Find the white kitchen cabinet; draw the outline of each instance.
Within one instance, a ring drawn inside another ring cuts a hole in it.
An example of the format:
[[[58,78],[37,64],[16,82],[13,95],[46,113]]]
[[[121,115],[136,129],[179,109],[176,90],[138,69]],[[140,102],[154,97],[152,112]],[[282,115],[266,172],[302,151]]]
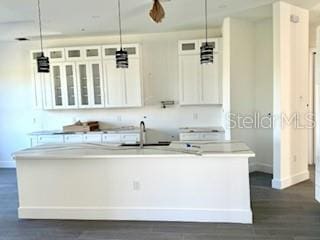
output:
[[[131,144],[135,144],[140,142],[140,138],[139,134],[121,134],[121,143]]]
[[[52,88],[53,106],[54,109],[64,109],[71,108],[73,109],[78,107],[77,94],[77,88],[76,73],[75,64],[71,63],[51,63],[51,84]],[[47,94],[50,91],[46,90]]]
[[[38,73],[37,69],[37,65],[36,63],[32,65],[32,72],[31,70],[32,77],[31,75],[32,80],[33,98],[33,108],[36,109],[42,109],[43,107],[43,97],[42,84],[44,76],[45,73]]]
[[[106,143],[121,143],[121,135],[119,134],[103,134],[102,139],[103,142]]]
[[[121,69],[116,68],[116,62],[114,59],[104,60],[105,82],[106,103],[106,107],[141,107],[142,105],[141,75],[140,62],[139,58],[129,58],[129,69]]]
[[[50,60],[50,62],[61,62],[65,61],[65,52],[64,48],[52,48],[54,49],[49,49],[47,50],[48,56]]]
[[[92,61],[88,62],[90,63],[86,62],[77,63],[78,75],[79,108],[100,108],[104,107],[103,76],[102,69],[102,65],[100,61]]]
[[[69,48],[65,48],[66,60],[67,61],[71,61],[75,62],[76,61],[80,61],[84,60],[85,56],[84,58],[85,53],[84,52],[84,48],[80,47],[67,47]]]
[[[50,64],[50,71],[52,88],[53,106],[54,109],[64,108],[64,95],[63,90],[65,87],[63,79],[63,63],[53,63],[55,64]]]
[[[77,143],[82,143],[83,141],[83,134],[68,134],[64,135],[64,143],[68,144]]]
[[[180,89],[180,104],[183,105],[187,105],[198,104],[200,100],[199,95],[199,90],[200,92],[199,85],[200,87],[199,74],[199,56],[197,55],[185,55],[179,57],[179,67]]]
[[[33,95],[33,108],[36,109],[52,109],[52,101],[51,88],[50,73],[38,73],[37,61],[37,57],[41,56],[41,52],[40,50],[38,51],[32,51],[31,54],[32,67],[31,72],[32,85]],[[47,54],[47,52],[44,53]]]
[[[180,133],[179,136],[179,140],[182,141],[214,141],[225,140],[225,133],[223,132],[193,132],[191,133]]]
[[[53,109],[59,110],[64,109],[119,107],[138,107],[142,106],[142,91],[140,57],[140,49],[139,44],[126,44],[122,46],[128,52],[129,58],[129,69],[116,69],[115,54],[120,45],[92,46],[57,48],[47,49],[44,54],[50,58],[50,73],[46,74],[37,74],[37,58],[42,53],[39,50],[31,52],[33,89],[34,91],[33,100],[35,108],[48,110]]]
[[[220,46],[220,39],[211,39],[207,42],[214,47],[215,51],[213,64],[200,64],[200,47],[204,40],[180,41],[179,44],[179,71],[180,93],[180,105],[212,105],[221,104],[222,100],[222,73],[221,50],[217,48]]]
[[[87,60],[101,60],[102,58],[101,50],[101,46],[87,46],[89,47],[84,47],[84,59]]]
[[[42,136],[38,136],[38,145],[47,144],[63,144],[64,142],[64,136],[62,135],[40,135]]]
[[[86,143],[101,143],[102,141],[102,134],[93,134],[89,133],[91,134],[84,134],[83,137],[83,142]]]

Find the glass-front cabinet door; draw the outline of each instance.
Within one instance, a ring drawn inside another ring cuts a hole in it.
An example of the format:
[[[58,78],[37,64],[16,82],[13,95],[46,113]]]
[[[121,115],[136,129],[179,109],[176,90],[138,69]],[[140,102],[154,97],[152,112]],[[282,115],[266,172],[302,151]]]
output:
[[[102,67],[101,62],[92,62],[87,65],[89,65],[90,73],[90,84],[92,88],[91,89],[90,100],[91,106],[96,107],[104,107],[104,97],[103,90]]]
[[[64,107],[63,98],[63,89],[62,70],[63,64],[51,64],[51,72],[52,90],[53,104],[53,108],[62,108]]]
[[[79,102],[79,107],[85,108],[90,106],[89,101],[89,87],[88,72],[88,68],[86,63],[79,63],[77,64],[78,72],[78,76]]]
[[[75,64],[71,63],[67,63],[64,67],[65,79],[66,83],[66,87],[65,89],[66,91],[65,96],[66,94],[66,99],[65,103],[67,108],[74,108],[78,107],[77,87],[76,76],[76,71]]]

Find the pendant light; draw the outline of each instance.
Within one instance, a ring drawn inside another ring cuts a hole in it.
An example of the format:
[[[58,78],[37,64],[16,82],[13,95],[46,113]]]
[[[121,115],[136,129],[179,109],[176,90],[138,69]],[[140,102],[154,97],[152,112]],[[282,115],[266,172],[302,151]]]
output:
[[[116,67],[119,68],[128,68],[128,52],[122,48],[122,34],[121,17],[121,9],[120,0],[118,0],[118,8],[119,26],[120,44],[120,50],[118,51],[116,51]]]
[[[41,49],[41,53],[39,57],[37,57],[37,68],[39,73],[49,73],[50,71],[49,57],[45,57],[43,49],[43,41],[42,26],[41,15],[40,0],[38,0],[38,13],[39,21],[40,39]]]
[[[213,53],[213,46],[210,46],[208,42],[208,23],[207,25],[208,20],[207,13],[208,13],[207,6],[207,0],[205,0],[205,19],[206,37],[206,42],[202,44],[202,45],[200,49],[200,58],[201,64],[208,64],[213,63],[214,58]]]

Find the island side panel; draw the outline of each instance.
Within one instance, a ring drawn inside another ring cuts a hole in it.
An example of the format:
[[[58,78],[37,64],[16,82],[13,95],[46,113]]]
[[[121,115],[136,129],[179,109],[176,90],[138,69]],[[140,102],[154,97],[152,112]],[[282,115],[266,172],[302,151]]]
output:
[[[143,158],[131,158],[125,157],[121,158],[91,159],[61,159],[53,160],[39,159],[35,160],[29,159],[17,160],[17,167],[19,198],[19,217],[23,219],[55,219],[132,220],[179,221],[219,222],[252,223],[252,214],[250,206],[250,195],[248,161],[247,157],[213,157],[189,156],[191,157]]]

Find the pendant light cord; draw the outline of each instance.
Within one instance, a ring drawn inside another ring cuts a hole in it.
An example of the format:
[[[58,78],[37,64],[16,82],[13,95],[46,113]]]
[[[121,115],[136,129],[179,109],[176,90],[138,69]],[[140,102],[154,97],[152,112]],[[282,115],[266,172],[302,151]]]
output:
[[[40,4],[40,0],[38,0],[38,13],[39,23],[40,35],[41,51],[43,54],[43,41],[42,28],[41,13]]]
[[[206,44],[208,41],[208,18],[207,11],[208,13],[207,4],[207,0],[205,0],[205,21],[206,35]]]
[[[120,0],[118,0],[118,10],[119,24],[119,28],[120,42],[120,47],[122,51],[122,33],[121,18],[121,7]]]

